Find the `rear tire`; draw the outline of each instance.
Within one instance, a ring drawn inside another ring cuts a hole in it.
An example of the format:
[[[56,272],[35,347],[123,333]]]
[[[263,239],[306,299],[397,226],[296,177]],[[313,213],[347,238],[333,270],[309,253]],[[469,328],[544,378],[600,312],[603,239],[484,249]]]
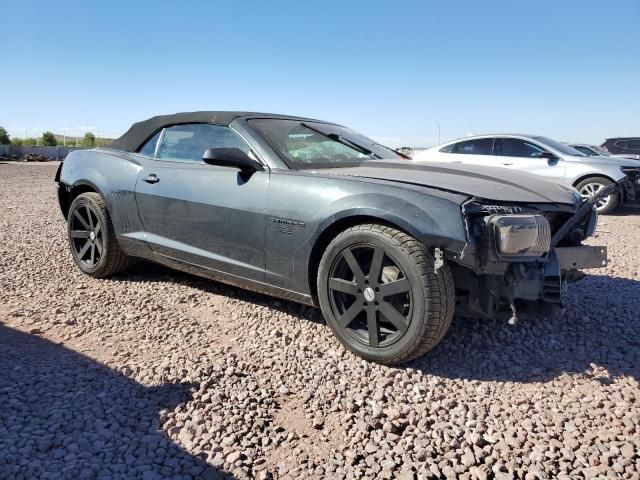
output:
[[[318,293],[320,306],[327,322],[343,345],[356,354],[368,360],[384,364],[399,364],[421,356],[435,346],[444,336],[452,321],[455,305],[455,291],[451,272],[447,265],[443,265],[436,271],[434,258],[424,245],[405,233],[390,227],[374,224],[353,226],[342,232],[329,244],[320,262],[318,274]]]
[[[118,245],[114,230],[104,200],[97,192],[87,192],[77,196],[71,204],[67,218],[69,247],[75,262],[82,272],[93,277],[100,278],[111,276],[124,270],[131,264],[131,258],[126,255]]]
[[[576,184],[576,188],[584,199],[588,199],[604,188],[605,188],[613,184],[612,180],[602,177],[590,177]],[[605,215],[614,211],[618,206],[620,202],[620,197],[619,193],[614,193],[597,203],[596,208],[599,214]]]

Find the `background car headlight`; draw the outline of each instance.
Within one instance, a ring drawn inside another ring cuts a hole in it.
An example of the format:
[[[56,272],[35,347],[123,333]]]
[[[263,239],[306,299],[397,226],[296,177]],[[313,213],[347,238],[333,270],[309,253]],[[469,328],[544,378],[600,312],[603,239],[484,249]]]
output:
[[[506,256],[541,256],[549,252],[551,240],[551,229],[549,223],[545,217],[541,215],[500,215],[492,217],[491,221],[494,230],[496,242],[496,247],[499,254]]]

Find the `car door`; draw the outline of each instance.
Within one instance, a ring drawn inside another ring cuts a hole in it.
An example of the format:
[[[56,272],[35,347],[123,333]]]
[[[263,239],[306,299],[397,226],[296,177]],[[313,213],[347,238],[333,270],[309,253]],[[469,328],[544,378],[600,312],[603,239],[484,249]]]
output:
[[[537,143],[532,141],[519,138],[507,137],[498,137],[494,143],[494,153],[495,165],[544,176],[564,183],[566,166],[564,160]],[[547,158],[543,155],[551,156],[554,158]]]
[[[445,147],[446,151],[441,151],[440,155],[447,158],[447,162],[477,165],[489,165],[493,159],[492,154],[494,138],[475,138],[458,142]]]
[[[139,212],[149,246],[159,255],[231,275],[260,281],[264,278],[265,262],[265,215],[269,178],[269,170],[255,172],[248,177],[236,168],[209,165],[201,159],[207,148],[238,148],[255,157],[250,147],[235,131],[227,127],[209,124],[187,124],[165,128],[139,151],[142,168],[137,181],[135,194]]]

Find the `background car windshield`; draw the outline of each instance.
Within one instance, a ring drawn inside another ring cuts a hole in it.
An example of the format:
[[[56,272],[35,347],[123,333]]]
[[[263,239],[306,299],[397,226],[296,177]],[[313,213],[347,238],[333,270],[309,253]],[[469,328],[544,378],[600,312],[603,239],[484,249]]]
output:
[[[536,140],[558,151],[563,154],[567,155],[580,156],[586,156],[585,154],[569,146],[548,138],[546,137],[539,136],[537,137],[532,137]]]
[[[291,168],[307,168],[348,166],[375,159],[405,159],[401,155],[388,148],[378,144],[372,140],[347,128],[335,125],[305,121],[270,119],[255,119],[248,122],[277,152],[287,163]]]

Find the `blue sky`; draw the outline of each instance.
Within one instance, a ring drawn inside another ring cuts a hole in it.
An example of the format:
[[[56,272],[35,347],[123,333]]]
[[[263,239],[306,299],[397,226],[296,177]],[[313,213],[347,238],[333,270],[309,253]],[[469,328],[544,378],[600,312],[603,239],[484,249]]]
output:
[[[640,1],[441,1],[350,2],[252,1],[166,1],[38,2],[9,0],[3,4],[0,28],[2,71],[0,78],[0,124],[17,136],[34,135],[45,129],[76,134],[87,126],[105,136],[118,136],[133,122],[157,114],[196,110],[251,110],[302,115],[343,123],[393,147],[437,144],[437,123],[441,126],[442,141],[471,133],[516,132],[543,134],[560,140],[600,143],[608,136],[640,135]]]

